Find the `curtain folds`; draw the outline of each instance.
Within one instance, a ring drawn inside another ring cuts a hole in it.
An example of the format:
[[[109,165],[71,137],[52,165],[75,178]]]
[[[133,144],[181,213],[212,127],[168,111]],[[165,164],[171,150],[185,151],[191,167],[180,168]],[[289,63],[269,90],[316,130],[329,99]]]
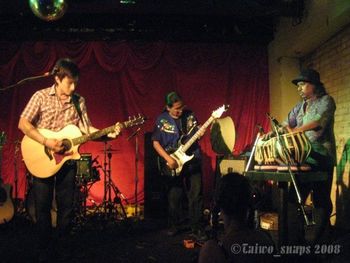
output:
[[[265,46],[241,46],[234,44],[139,42],[120,41],[116,42],[101,42],[61,41],[63,42],[26,42],[22,43],[0,42],[0,83],[2,88],[15,83],[24,78],[50,72],[58,58],[69,57],[77,62],[81,70],[81,75],[77,92],[86,98],[89,115],[95,127],[102,128],[109,126],[119,121],[125,121],[131,116],[141,114],[149,118],[136,138],[126,139],[136,128],[125,129],[121,137],[105,145],[100,142],[89,142],[81,146],[80,151],[91,154],[96,157],[100,165],[104,164],[104,147],[108,146],[115,150],[111,158],[111,169],[112,179],[131,204],[134,200],[135,176],[139,177],[138,190],[138,201],[142,201],[144,196],[144,150],[144,133],[151,132],[156,118],[163,108],[165,94],[174,89],[181,94],[189,108],[195,112],[200,122],[204,123],[210,116],[212,111],[224,104],[230,104],[230,109],[222,116],[231,116],[236,126],[236,140],[234,154],[239,154],[250,147],[255,138],[257,123],[267,129],[269,124],[264,114],[269,111],[269,97],[267,51]],[[23,198],[28,189],[25,168],[21,159],[18,142],[24,137],[17,127],[19,116],[28,100],[36,90],[49,86],[53,81],[52,77],[27,83],[5,91],[0,91],[0,131],[6,131],[7,141],[3,148],[2,177],[6,183],[10,183],[14,186],[17,177],[18,198]],[[210,141],[210,130],[200,141],[206,161],[204,165],[204,192],[208,195],[213,187],[213,174],[216,154],[212,151]],[[101,179],[90,188],[90,198],[98,202],[103,198],[103,186],[104,172],[99,169]],[[139,157],[136,163],[136,149]]]

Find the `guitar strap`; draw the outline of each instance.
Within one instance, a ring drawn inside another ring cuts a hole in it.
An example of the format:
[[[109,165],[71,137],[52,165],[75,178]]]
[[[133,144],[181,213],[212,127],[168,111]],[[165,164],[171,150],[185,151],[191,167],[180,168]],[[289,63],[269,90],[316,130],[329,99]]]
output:
[[[89,127],[86,122],[85,122],[83,117],[82,112],[79,101],[80,96],[77,94],[73,94],[72,97],[72,101],[75,108],[77,112],[79,117],[83,124],[87,133],[89,134],[90,133],[89,131]]]

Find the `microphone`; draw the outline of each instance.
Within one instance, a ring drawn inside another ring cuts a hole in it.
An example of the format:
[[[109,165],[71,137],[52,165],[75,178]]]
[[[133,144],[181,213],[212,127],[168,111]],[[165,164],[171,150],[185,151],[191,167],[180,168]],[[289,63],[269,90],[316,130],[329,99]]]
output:
[[[267,116],[273,124],[274,125],[277,127],[281,127],[280,123],[273,117],[268,113],[266,113]]]
[[[263,134],[264,132],[264,131],[263,127],[259,124],[257,124],[256,127],[258,128],[259,132]]]
[[[59,69],[59,67],[55,66],[54,67],[50,73],[49,75],[56,75],[58,73]]]

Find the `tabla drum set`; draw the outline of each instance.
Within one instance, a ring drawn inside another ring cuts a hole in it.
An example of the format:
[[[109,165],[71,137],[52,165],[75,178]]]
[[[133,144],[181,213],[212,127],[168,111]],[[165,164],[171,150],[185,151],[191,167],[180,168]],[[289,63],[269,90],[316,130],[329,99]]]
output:
[[[253,170],[274,171],[288,171],[288,164],[292,171],[310,171],[311,167],[305,163],[305,161],[309,155],[311,151],[311,144],[304,132],[292,132],[279,135],[280,139],[273,137],[266,140],[263,136],[258,139],[254,156],[256,163]]]

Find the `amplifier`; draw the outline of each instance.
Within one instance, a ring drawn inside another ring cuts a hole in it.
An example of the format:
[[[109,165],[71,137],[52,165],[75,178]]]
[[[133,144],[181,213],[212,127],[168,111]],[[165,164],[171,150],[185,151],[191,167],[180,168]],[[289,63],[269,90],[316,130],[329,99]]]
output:
[[[240,157],[228,156],[230,157],[225,157],[219,161],[220,174],[222,175],[222,176],[232,172],[235,172],[243,174],[245,170],[245,167],[247,162],[247,158],[245,157]]]

